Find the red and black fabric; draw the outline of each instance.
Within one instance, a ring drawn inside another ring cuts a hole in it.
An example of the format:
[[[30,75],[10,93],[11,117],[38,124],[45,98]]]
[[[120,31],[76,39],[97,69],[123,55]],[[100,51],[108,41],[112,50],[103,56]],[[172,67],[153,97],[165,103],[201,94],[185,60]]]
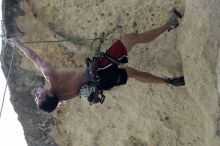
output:
[[[117,41],[104,53],[108,56],[120,62],[121,64],[128,63],[127,52],[127,51],[125,47],[121,41],[119,40]],[[98,61],[99,59],[98,66],[98,70],[101,70],[106,68],[112,65],[113,63],[108,60],[109,59],[104,58],[100,59],[99,57]]]
[[[100,79],[100,83],[97,87],[101,90],[108,90],[115,86],[126,84],[128,76],[127,77],[127,73],[125,69],[121,69],[117,67],[119,66],[106,59],[107,58],[97,58],[98,64],[98,66],[97,73],[101,80]],[[127,63],[128,61],[127,55],[127,51],[125,47],[120,40],[118,40],[105,52],[108,56],[118,61],[122,64]]]

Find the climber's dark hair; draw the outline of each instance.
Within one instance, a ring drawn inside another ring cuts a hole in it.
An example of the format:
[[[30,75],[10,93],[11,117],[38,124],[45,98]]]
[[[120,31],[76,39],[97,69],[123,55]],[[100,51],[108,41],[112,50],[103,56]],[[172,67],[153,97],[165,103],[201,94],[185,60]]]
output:
[[[49,113],[53,111],[55,109],[56,109],[57,106],[59,102],[59,100],[58,96],[55,95],[51,96],[46,95],[46,100],[39,105],[38,104],[38,108],[44,111],[44,112],[48,112]]]

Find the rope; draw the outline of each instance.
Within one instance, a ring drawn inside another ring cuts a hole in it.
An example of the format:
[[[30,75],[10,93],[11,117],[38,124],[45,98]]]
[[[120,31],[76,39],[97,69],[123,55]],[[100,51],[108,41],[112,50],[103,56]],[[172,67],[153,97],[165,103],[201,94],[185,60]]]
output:
[[[62,42],[67,42],[71,41],[71,39],[68,39],[64,40],[53,40],[39,41],[23,41],[20,43],[49,43]],[[87,40],[92,40],[93,41],[101,39],[102,38],[95,38],[93,39],[84,39]]]
[[[25,41],[20,43],[48,43],[61,42],[66,42],[70,40],[51,40],[49,41]]]
[[[96,56],[100,54],[101,45],[104,43],[104,33],[100,36],[102,37],[91,39],[85,39],[88,40],[92,41],[91,45],[90,46],[90,47],[93,51],[93,46],[95,41],[99,41],[99,43],[95,50],[94,56]],[[67,42],[72,40],[49,40],[47,41],[22,41],[21,43],[31,44],[34,43],[48,43],[63,42]]]
[[[94,56],[96,56],[100,54],[100,50],[101,46],[104,42],[104,35],[102,34],[102,35],[100,38],[88,39],[85,40],[92,40],[92,42],[90,46],[90,47],[93,51],[93,46],[94,42],[98,40],[99,42],[98,46],[95,50]],[[24,41],[20,43],[24,43],[29,44],[36,43],[48,43],[63,42],[67,42],[72,40],[52,40],[50,41]]]
[[[0,112],[0,119],[2,114],[4,102],[6,93],[7,89],[6,91],[8,85],[8,81],[10,74],[13,61],[14,57],[14,50],[16,49],[13,48],[12,54],[11,57],[12,55],[11,60],[8,72],[6,80],[6,83],[3,96],[3,99]]]

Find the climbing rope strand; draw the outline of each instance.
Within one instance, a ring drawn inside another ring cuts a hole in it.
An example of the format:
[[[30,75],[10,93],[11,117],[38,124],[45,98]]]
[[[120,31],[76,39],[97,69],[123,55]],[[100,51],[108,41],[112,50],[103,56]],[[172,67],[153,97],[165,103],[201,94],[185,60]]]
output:
[[[62,40],[50,40],[36,41],[21,41],[21,43],[48,43],[63,42],[71,42],[71,39],[64,39]],[[84,40],[93,41],[94,41],[102,39],[101,37],[96,37],[98,38],[89,38]],[[7,43],[8,38],[6,37],[2,34],[0,36],[4,42],[5,41]]]
[[[10,64],[7,76],[6,81],[6,83],[4,91],[2,103],[0,113],[0,119],[2,114],[4,102],[6,93],[7,89],[6,91],[8,85],[8,81],[10,74],[13,61],[14,57],[14,52],[15,48],[13,48],[11,58]]]
[[[68,39],[64,40],[53,40],[39,41],[23,41],[20,43],[47,43],[60,42],[67,42],[71,41],[71,39]],[[101,38],[99,38],[96,38],[92,39],[85,39],[88,40],[93,40],[91,41],[99,39]]]
[[[52,40],[50,41],[23,41],[20,43],[47,43],[60,42],[66,42],[70,40]]]

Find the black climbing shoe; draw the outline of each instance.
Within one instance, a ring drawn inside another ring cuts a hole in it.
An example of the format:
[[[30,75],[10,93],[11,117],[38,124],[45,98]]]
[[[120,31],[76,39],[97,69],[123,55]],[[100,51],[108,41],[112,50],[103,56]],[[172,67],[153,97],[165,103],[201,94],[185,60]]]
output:
[[[171,31],[170,30],[179,26],[179,20],[177,20],[182,18],[182,17],[181,13],[174,8],[172,11],[172,15],[168,23],[169,23],[170,27],[171,28],[167,31]]]
[[[182,76],[183,77],[172,78],[168,78],[167,83],[172,85],[175,86],[184,86],[185,84],[184,77]]]

